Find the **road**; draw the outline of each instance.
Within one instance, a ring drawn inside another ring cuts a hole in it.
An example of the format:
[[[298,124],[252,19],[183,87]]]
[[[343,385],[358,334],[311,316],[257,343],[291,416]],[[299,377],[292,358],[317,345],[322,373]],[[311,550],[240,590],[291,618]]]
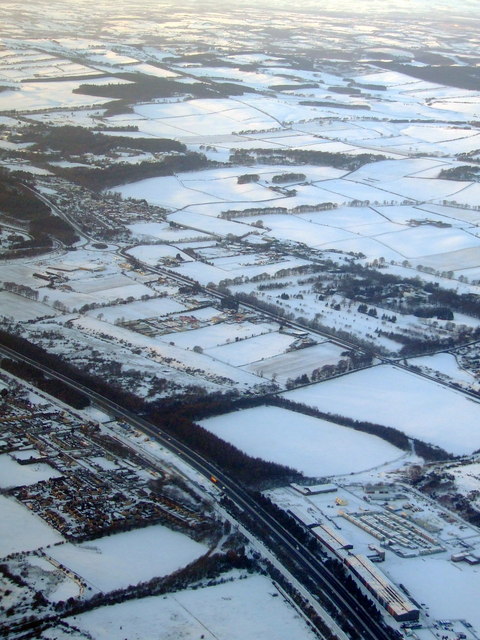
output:
[[[391,640],[392,636],[367,614],[362,609],[353,596],[328,568],[318,556],[303,545],[270,514],[240,485],[217,467],[183,443],[146,420],[137,416],[116,403],[69,378],[7,347],[0,346],[0,354],[26,362],[50,377],[60,380],[89,397],[92,403],[156,440],[164,447],[180,457],[195,470],[207,478],[215,477],[223,495],[234,503],[239,513],[245,514],[262,526],[265,538],[263,542],[276,554],[280,550],[287,555],[320,586],[325,598],[336,606],[365,640]]]

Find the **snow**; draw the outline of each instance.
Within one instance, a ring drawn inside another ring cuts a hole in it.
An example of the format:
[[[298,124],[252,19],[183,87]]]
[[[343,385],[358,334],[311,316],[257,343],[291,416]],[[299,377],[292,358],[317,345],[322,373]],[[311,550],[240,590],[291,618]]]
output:
[[[13,91],[8,90],[0,93],[0,111],[9,111],[13,110],[22,111],[30,110],[41,111],[47,109],[62,107],[70,108],[98,104],[103,104],[111,100],[108,98],[103,98],[72,93],[73,89],[77,89],[81,82],[77,81],[49,81],[40,83],[30,82],[22,83],[21,89]]]
[[[164,342],[159,338],[154,338],[140,334],[124,328],[106,323],[91,317],[84,316],[72,321],[75,326],[87,335],[101,335],[103,339],[107,338],[116,343],[123,341],[132,348],[138,347],[149,351],[149,356],[156,360],[161,361],[169,358],[172,365],[175,369],[198,376],[222,376],[238,384],[255,385],[262,381],[258,377],[241,370],[211,359],[207,355],[190,350],[186,351],[181,348]],[[182,333],[176,333],[175,339]],[[101,348],[105,349],[104,342]]]
[[[53,558],[79,575],[95,588],[104,592],[149,580],[154,577],[167,575],[179,568],[185,566],[207,552],[207,547],[190,539],[186,536],[160,525],[155,525],[149,527],[116,534],[77,545],[69,543],[49,549],[49,553]]]
[[[277,380],[280,384],[285,384],[289,378],[294,379],[303,374],[309,375],[316,369],[328,364],[335,364],[341,359],[341,355],[344,349],[330,342],[325,342],[311,347],[290,351],[290,352],[259,360],[248,366],[245,369],[260,376]]]
[[[403,454],[399,449],[375,436],[372,436],[313,417],[275,407],[264,406],[240,411],[207,419],[200,422],[202,426],[219,437],[229,442],[249,455],[292,467],[308,476],[319,477],[357,472],[381,465],[398,458]]]
[[[461,368],[458,363],[456,358],[453,354],[447,353],[441,353],[433,356],[426,356],[409,359],[410,364],[421,367],[427,371],[430,374],[437,372],[454,380],[463,382],[471,385],[475,380],[474,376]]]
[[[41,176],[45,176],[52,175],[50,171],[30,164],[15,162],[6,163],[2,161],[1,166],[9,169],[12,171],[18,171],[27,172],[36,175]]]
[[[259,213],[257,217],[243,218],[238,218],[247,223],[259,219],[263,219],[264,227],[268,228],[268,235],[276,238],[280,240],[289,240],[304,243],[311,247],[315,247],[350,238],[351,232],[331,228],[322,224],[319,216],[319,224],[312,223],[292,215],[271,214],[267,215]]]
[[[403,559],[392,557],[389,561],[386,573],[394,576],[397,583],[402,583],[413,595],[417,601],[428,603],[430,617],[438,620],[459,619],[464,619],[478,628],[480,624],[480,613],[477,601],[474,595],[480,591],[480,570],[476,567],[471,567],[463,563],[451,563],[444,557],[424,557],[420,559]]]
[[[60,473],[48,465],[43,463],[39,463],[24,465],[20,464],[14,460],[7,454],[2,454],[0,457],[0,488],[4,489],[9,488],[29,485],[52,478],[62,477]]]
[[[242,366],[265,358],[269,358],[284,352],[293,343],[294,337],[276,332],[272,332],[254,337],[241,340],[233,343],[207,349],[206,352],[210,356],[234,366]]]
[[[397,428],[408,435],[441,447],[454,454],[459,455],[470,453],[480,448],[480,431],[479,426],[480,404],[457,391],[398,368],[388,365],[382,365],[318,384],[291,391],[284,394],[286,398],[318,408],[324,411]]]
[[[127,225],[127,227],[134,235],[149,236],[165,242],[174,243],[182,242],[200,239],[208,239],[208,235],[195,230],[173,228],[167,223],[158,223],[140,222],[131,225]],[[134,251],[139,251],[139,247],[135,247]],[[139,254],[139,259],[142,259]]]
[[[0,558],[13,553],[33,550],[48,545],[63,541],[62,536],[24,506],[12,499],[4,496],[0,496]]]
[[[58,313],[47,305],[40,302],[34,301],[16,294],[4,290],[0,292],[0,315],[6,317],[12,317],[19,321],[32,320],[47,316],[54,316]]]
[[[293,608],[286,603],[269,580],[262,576],[254,575],[247,578],[193,590],[180,591],[163,596],[140,599],[98,609],[77,616],[71,621],[73,625],[93,635],[96,640],[143,640],[161,635],[163,640],[197,640],[202,637],[206,640],[250,640],[254,638],[274,638],[278,640],[313,640],[316,636]]]
[[[171,259],[176,259],[179,254],[182,260],[187,262],[193,260],[191,257],[173,246],[167,245],[141,245],[128,250],[129,254],[141,261],[154,266],[162,262],[164,258]]]
[[[229,234],[238,237],[245,235],[251,232],[250,226],[235,222],[220,219],[209,216],[196,213],[189,211],[178,211],[169,216],[169,220],[181,225],[216,235],[225,236]]]
[[[187,331],[171,333],[163,335],[160,339],[168,344],[172,341],[178,346],[187,349],[192,349],[197,345],[205,349],[229,343],[234,343],[237,338],[240,340],[254,336],[271,332],[274,327],[272,324],[262,323],[223,323],[225,322]],[[190,315],[196,315],[194,310]]]
[[[96,309],[87,313],[87,315],[103,320],[110,323],[114,323],[119,320],[128,321],[163,316],[185,310],[185,306],[170,297],[156,298],[146,301],[140,301]]]
[[[238,270],[232,271],[231,265],[228,269],[223,269],[216,266],[200,262],[185,263],[173,269],[178,273],[189,277],[203,285],[207,285],[211,283],[217,284],[226,279],[231,279],[238,276],[242,276],[251,278],[257,275],[266,274],[273,275],[281,271],[295,268],[304,265],[310,264],[309,262],[300,258],[287,259],[287,260],[249,266],[239,267]]]
[[[377,238],[393,250],[409,258],[418,258],[424,256],[447,253],[470,248],[480,248],[480,239],[464,231],[452,228],[440,228],[423,225],[419,227],[414,227],[392,233],[384,233]]]

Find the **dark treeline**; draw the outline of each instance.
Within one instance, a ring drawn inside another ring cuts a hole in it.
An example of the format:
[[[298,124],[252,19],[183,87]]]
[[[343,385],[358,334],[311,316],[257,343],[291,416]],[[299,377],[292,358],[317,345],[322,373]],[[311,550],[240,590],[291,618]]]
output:
[[[345,154],[321,151],[294,149],[283,150],[257,148],[246,151],[242,150],[236,150],[231,157],[232,162],[238,164],[249,164],[255,160],[259,163],[275,163],[277,160],[283,162],[290,162],[296,164],[309,164],[323,166],[330,166],[351,171],[355,170],[367,163],[385,160],[385,156],[380,154],[364,153],[353,156]]]
[[[16,219],[29,220],[50,214],[50,208],[41,201],[15,177],[3,168],[0,168],[0,210]]]
[[[234,393],[228,394],[213,394],[204,398],[177,399],[170,402],[163,400],[154,411],[161,417],[162,411],[167,415],[172,415],[188,422],[192,422],[244,409],[266,406],[274,406],[310,416],[319,418],[333,423],[377,436],[405,451],[410,451],[412,442],[418,454],[428,460],[449,459],[453,457],[447,452],[439,448],[416,439],[410,439],[402,432],[394,428],[366,421],[356,420],[350,417],[327,413],[313,407],[292,401],[280,395],[258,396],[247,396],[239,397]]]
[[[189,152],[184,154],[169,156],[158,162],[143,162],[132,164],[117,164],[101,168],[94,168],[80,167],[68,168],[52,167],[56,174],[68,180],[90,189],[98,191],[121,184],[129,183],[148,178],[172,175],[179,172],[199,170],[208,166],[217,166],[216,163],[211,163],[203,154],[195,152]]]
[[[467,181],[480,182],[480,167],[471,165],[463,165],[447,169],[442,169],[439,174],[439,178],[452,180],[459,181]]]
[[[251,88],[228,82],[211,82],[207,83],[197,82],[188,84],[171,79],[144,75],[136,73],[125,73],[120,76],[130,81],[128,84],[108,84],[104,85],[82,84],[72,92],[97,97],[102,97],[134,102],[153,100],[157,98],[164,98],[180,96],[187,94],[199,98],[217,98],[221,96],[226,97],[230,95],[241,95],[247,92],[255,92]]]
[[[443,85],[464,89],[468,89],[477,90],[480,82],[480,70],[478,67],[453,65],[417,66],[395,62],[389,62],[375,61],[380,66],[416,78]]]
[[[402,432],[392,427],[355,419],[348,417],[324,412],[314,407],[299,403],[294,402],[286,398],[277,396],[274,396],[268,400],[270,404],[293,411],[318,418],[373,435],[377,436],[405,451],[411,451],[411,443],[413,445],[417,454],[428,460],[441,460],[452,459],[455,457],[442,449],[414,438],[409,438]]]
[[[16,248],[30,249],[34,247],[48,247],[52,245],[50,235],[66,244],[74,243],[78,238],[73,228],[64,220],[52,214],[50,208],[39,199],[26,185],[27,181],[11,175],[4,171],[0,171],[0,210],[17,221],[25,224],[27,230],[34,238],[30,241],[26,241],[17,245]]]
[[[90,402],[87,396],[58,380],[45,377],[43,373],[26,363],[6,358],[1,359],[1,368],[9,372],[18,377],[23,379],[49,394],[77,409],[82,409],[89,406]]]
[[[195,415],[198,419],[211,414],[207,407],[213,408],[217,404],[231,404],[231,396],[210,399],[206,404],[200,399],[198,412],[191,397],[190,406],[186,400],[187,409],[184,414],[177,408],[182,406],[182,401],[160,402],[149,407],[144,400],[127,391],[106,382],[100,378],[76,369],[57,356],[52,354],[20,337],[0,329],[0,344],[13,349],[24,355],[49,367],[109,399],[137,415],[141,415],[154,424],[194,449],[200,454],[247,486],[272,486],[277,483],[283,483],[300,480],[303,476],[299,472],[282,465],[249,456],[212,434],[195,423],[191,416]]]
[[[90,153],[97,155],[103,155],[115,149],[132,149],[149,152],[166,152],[170,151],[183,152],[187,151],[185,145],[174,140],[166,139],[131,138],[120,136],[105,135],[100,132],[93,132],[83,127],[66,125],[58,127],[47,128],[42,126],[34,126],[22,133],[22,140],[34,142],[32,150],[45,152],[56,151],[60,153],[62,158]]]
[[[367,110],[371,109],[370,105],[366,104],[344,103],[339,103],[327,100],[323,101],[317,100],[305,100],[298,103],[305,106],[322,107],[331,107],[343,109],[356,110],[362,109]]]

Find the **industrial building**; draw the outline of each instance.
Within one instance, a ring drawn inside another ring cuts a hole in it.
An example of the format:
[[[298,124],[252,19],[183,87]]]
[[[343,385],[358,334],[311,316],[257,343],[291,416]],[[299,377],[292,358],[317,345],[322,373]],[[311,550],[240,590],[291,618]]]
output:
[[[398,621],[415,621],[419,619],[419,610],[409,599],[405,597],[395,585],[381,572],[377,570],[370,560],[360,554],[357,555],[349,554],[343,560],[353,574],[370,592],[381,605]]]
[[[399,589],[380,571],[376,569],[371,560],[362,555],[350,553],[354,546],[336,531],[327,525],[320,525],[310,528],[312,532],[321,543],[325,547],[339,560],[347,567],[354,577],[362,583],[374,597],[392,616],[395,620],[400,621],[419,620],[419,609],[403,595]]]

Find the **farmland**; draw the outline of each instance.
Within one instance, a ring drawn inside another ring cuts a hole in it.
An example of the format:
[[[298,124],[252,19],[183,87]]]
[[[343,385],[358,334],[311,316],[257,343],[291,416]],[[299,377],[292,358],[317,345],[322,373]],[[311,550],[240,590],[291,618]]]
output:
[[[4,350],[0,365],[0,574],[0,634],[9,640],[35,634],[43,639],[164,638],[277,638],[345,640],[365,633],[352,611],[362,611],[372,626],[381,620],[400,639],[476,640],[480,623],[471,595],[478,587],[480,552],[479,408],[480,388],[480,118],[478,10],[474,1],[440,0],[433,10],[420,1],[403,8],[366,0],[361,7],[263,1],[253,6],[110,2],[93,4],[42,0],[20,9],[10,0],[0,6],[0,337],[3,345],[48,367],[43,373]],[[418,624],[414,633],[352,566],[378,564],[371,572],[414,603],[406,617]],[[356,603],[349,612],[329,601],[330,577],[320,590],[299,557],[338,577]],[[286,530],[277,539],[239,503],[236,492]],[[86,388],[119,405],[115,411],[95,404]],[[51,369],[74,381],[76,390],[53,379]],[[453,584],[454,598],[442,585]]]

